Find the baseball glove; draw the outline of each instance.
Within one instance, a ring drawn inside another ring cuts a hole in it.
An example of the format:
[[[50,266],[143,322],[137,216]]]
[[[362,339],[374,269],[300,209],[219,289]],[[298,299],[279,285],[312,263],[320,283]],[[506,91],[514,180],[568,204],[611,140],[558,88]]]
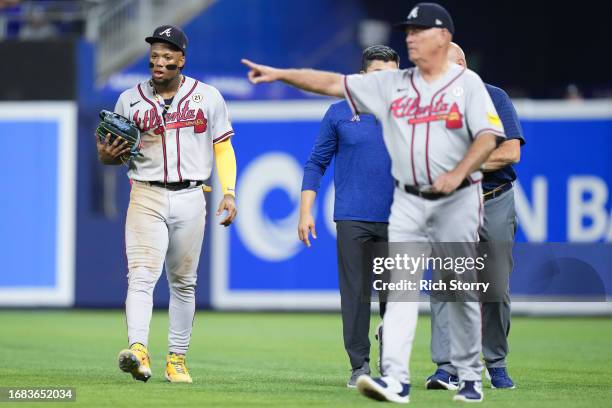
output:
[[[128,165],[137,156],[141,155],[139,152],[142,146],[140,130],[134,122],[118,114],[103,109],[99,114],[101,121],[97,127],[96,132],[101,141],[105,142],[107,136],[110,132],[110,138],[108,143],[111,144],[118,136],[127,141],[130,151],[120,157],[121,161]]]

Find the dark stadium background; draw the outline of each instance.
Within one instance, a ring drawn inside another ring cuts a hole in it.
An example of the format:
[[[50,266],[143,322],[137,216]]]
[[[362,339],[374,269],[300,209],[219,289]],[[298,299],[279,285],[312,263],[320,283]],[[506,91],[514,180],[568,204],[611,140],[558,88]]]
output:
[[[585,97],[604,97],[612,94],[609,42],[612,37],[612,25],[609,21],[611,3],[603,1],[584,1],[573,3],[550,1],[528,1],[440,0],[440,4],[446,6],[454,18],[456,29],[455,39],[467,52],[470,65],[488,82],[504,87],[512,97],[564,98],[573,83]],[[300,1],[266,0],[222,0],[216,2],[202,15],[195,17],[197,37],[192,43],[197,49],[190,50],[189,64],[205,72],[242,75],[244,70],[237,61],[245,56],[271,64],[300,67],[307,66],[347,73],[357,70],[361,46],[359,42],[359,23],[368,19],[392,23],[403,19],[417,1],[381,0],[322,0]],[[11,86],[0,88],[0,100],[37,99],[41,89],[32,80],[31,72],[44,69],[47,77],[72,78],[71,62],[61,53],[54,53],[55,57],[41,54],[31,47],[16,50],[12,41],[1,41],[0,48],[4,55],[12,55],[11,63],[0,66],[0,74],[14,78],[8,85],[17,83],[26,89],[31,86],[30,95],[22,89],[17,96]],[[77,41],[84,32],[83,21],[53,22],[63,32],[60,41]],[[400,52],[404,66],[408,63],[402,34],[393,31],[387,42]],[[7,40],[18,36],[20,25],[18,21],[9,20],[7,27]],[[38,1],[37,4],[48,5],[89,3],[76,1]],[[19,13],[19,6],[0,10],[0,15],[13,16]],[[65,92],[75,89],[67,79]],[[22,1],[21,7],[32,2]]]

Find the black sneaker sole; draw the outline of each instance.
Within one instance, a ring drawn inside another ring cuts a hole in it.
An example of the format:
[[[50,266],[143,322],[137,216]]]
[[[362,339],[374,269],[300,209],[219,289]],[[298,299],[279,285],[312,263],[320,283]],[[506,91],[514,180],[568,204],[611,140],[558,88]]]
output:
[[[127,352],[122,352],[119,356],[119,367],[122,371],[130,373],[134,379],[140,381],[147,382],[151,375],[143,375],[138,372],[140,366],[140,362],[138,358],[134,354]]]

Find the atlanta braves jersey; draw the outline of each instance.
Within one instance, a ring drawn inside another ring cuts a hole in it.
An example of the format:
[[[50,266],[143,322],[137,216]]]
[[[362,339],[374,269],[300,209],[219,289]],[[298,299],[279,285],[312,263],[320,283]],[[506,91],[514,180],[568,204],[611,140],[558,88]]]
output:
[[[417,68],[344,76],[345,95],[355,115],[361,112],[374,114],[382,123],[384,139],[392,160],[392,176],[402,184],[417,186],[431,186],[439,175],[452,170],[464,157],[474,139],[484,133],[491,133],[505,138],[502,124],[484,84],[477,74],[456,64],[452,64],[444,76],[430,83],[425,81]],[[469,176],[472,182],[482,179],[482,172],[476,171]]]
[[[210,177],[213,161],[213,144],[221,142],[232,136],[233,131],[224,99],[217,89],[192,78],[184,76],[181,84],[169,107],[165,108],[165,102],[155,91],[150,81],[145,81],[123,92],[120,96],[115,107],[115,112],[133,120],[141,130],[142,155],[133,160],[127,175],[132,179],[142,181],[181,182],[185,180],[205,180]]]

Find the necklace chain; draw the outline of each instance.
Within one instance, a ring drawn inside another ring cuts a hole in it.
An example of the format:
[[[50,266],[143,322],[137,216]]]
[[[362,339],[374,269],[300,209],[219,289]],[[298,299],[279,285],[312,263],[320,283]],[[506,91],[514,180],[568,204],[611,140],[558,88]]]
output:
[[[163,112],[165,113],[170,109],[171,105],[166,105],[164,98],[160,95],[158,93],[154,86],[154,85],[151,79],[149,82],[151,86],[153,91],[153,95],[155,100],[162,109]],[[182,76],[182,78],[178,88],[177,89],[175,96],[176,96],[183,85],[185,81],[185,76]]]

